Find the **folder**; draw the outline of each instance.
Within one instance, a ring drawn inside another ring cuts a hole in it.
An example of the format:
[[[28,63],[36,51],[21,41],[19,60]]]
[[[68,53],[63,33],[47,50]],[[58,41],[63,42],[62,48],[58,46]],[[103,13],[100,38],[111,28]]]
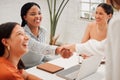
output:
[[[39,65],[38,64],[37,68],[48,72],[53,74],[59,71],[64,69],[64,68],[50,63],[44,63]]]

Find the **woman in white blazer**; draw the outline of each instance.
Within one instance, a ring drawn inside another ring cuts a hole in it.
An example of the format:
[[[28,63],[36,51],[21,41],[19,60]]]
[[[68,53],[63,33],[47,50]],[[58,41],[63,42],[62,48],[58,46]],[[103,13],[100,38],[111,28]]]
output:
[[[119,63],[120,59],[120,0],[110,0],[110,2],[112,5],[117,11],[111,20],[109,24],[107,36],[107,41],[108,43],[106,49],[107,47],[106,51],[107,55],[106,56],[106,80],[120,80],[120,61]]]

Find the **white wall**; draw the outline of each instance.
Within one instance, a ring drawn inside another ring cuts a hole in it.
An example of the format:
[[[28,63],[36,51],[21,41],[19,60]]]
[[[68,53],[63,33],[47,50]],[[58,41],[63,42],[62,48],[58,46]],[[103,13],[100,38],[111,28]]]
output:
[[[60,39],[59,37],[58,42],[67,43],[75,43],[80,42],[81,39],[83,35],[85,29],[88,22],[83,20],[80,20],[79,15],[79,4],[78,0],[70,0],[66,7],[65,8],[61,16],[57,27],[56,34],[56,35],[60,34]],[[32,1],[33,1],[39,4],[42,10],[43,19],[42,24],[42,25],[48,29],[48,33],[50,28],[49,23],[49,15],[48,8],[46,0],[2,0],[4,1],[0,2],[0,24],[6,22],[11,21],[15,21],[19,23],[21,23],[20,10],[22,5],[27,2]]]

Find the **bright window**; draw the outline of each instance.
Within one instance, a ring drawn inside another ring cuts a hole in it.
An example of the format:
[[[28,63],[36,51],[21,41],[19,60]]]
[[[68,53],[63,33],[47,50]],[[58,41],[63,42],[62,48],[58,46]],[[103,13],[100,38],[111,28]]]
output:
[[[98,4],[103,3],[101,2],[105,2],[105,0],[80,0],[80,7],[79,5],[80,9],[79,7],[80,11],[80,18],[85,19],[91,20],[95,18],[94,17],[93,15]]]

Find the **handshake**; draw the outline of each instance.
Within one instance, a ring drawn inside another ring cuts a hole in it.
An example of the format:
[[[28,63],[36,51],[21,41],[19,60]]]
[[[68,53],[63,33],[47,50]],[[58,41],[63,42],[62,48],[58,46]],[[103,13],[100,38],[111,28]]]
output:
[[[74,46],[76,45],[64,45],[57,47],[55,52],[56,54],[60,54],[63,58],[68,58],[72,56],[74,51],[75,51]]]
[[[57,47],[57,49],[56,49],[56,53],[60,54],[63,58],[68,58],[71,57],[73,55],[73,52],[76,52],[76,44],[67,44],[67,45],[62,45],[62,46]],[[89,58],[88,57],[91,57],[87,54],[86,53],[79,54],[80,56],[83,57],[83,59]],[[91,56],[92,56],[92,55]]]

